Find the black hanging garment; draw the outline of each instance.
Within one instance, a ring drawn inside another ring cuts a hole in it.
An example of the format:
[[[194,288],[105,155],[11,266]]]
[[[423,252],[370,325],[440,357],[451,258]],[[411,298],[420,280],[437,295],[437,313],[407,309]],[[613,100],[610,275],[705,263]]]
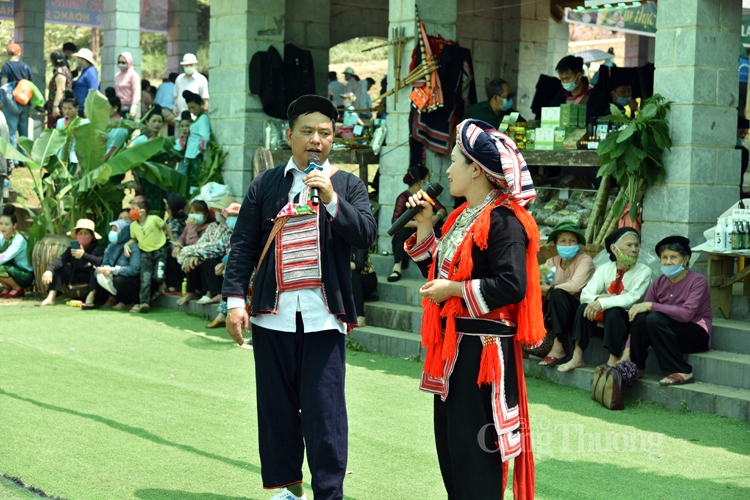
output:
[[[309,50],[302,49],[290,43],[285,45],[284,62],[284,74],[286,94],[286,101],[287,105],[302,95],[315,94],[316,92],[314,66],[312,54]]]
[[[273,118],[286,119],[287,106],[284,71],[284,61],[275,47],[270,46],[268,52],[260,51],[254,54],[249,64],[249,84],[251,93],[259,96],[265,113]]]

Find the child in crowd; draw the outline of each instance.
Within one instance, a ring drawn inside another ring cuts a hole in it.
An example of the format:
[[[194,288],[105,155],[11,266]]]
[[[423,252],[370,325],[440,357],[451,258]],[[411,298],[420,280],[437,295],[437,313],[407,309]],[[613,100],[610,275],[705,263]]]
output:
[[[5,298],[18,298],[25,294],[25,288],[29,288],[34,281],[33,269],[27,258],[27,238],[17,230],[17,218],[14,205],[8,203],[0,214],[0,286],[2,290],[0,297]]]
[[[131,222],[130,213],[130,209],[128,208],[123,208],[119,213],[117,219],[125,221],[129,223]]]
[[[157,104],[152,106],[143,120],[147,128],[137,137],[132,142],[131,147],[144,143],[159,136],[163,125],[162,107]],[[144,178],[136,176],[136,180],[140,187],[140,193],[152,202],[151,210],[161,213],[165,210],[163,200],[166,194],[164,190],[153,184]]]
[[[341,95],[343,102],[345,110],[343,114],[343,126],[347,126],[364,125],[364,122],[360,119],[358,115],[354,110],[355,108],[353,104],[356,100],[356,95],[350,92]]]
[[[199,95],[185,89],[183,96],[187,104],[188,109],[195,118],[194,122],[189,126],[189,134],[187,138],[184,155],[187,166],[188,184],[190,186],[191,192],[198,187],[197,182],[206,149],[210,140],[211,130],[208,116],[204,110],[204,100]]]
[[[175,142],[174,149],[183,153],[184,154],[190,132],[190,127],[193,123],[192,114],[187,110],[182,112],[179,127],[180,136],[178,138]],[[179,174],[188,175],[188,164],[184,157],[178,164],[177,170]]]
[[[58,155],[67,168],[70,176],[80,179],[83,173],[78,161],[75,149],[76,142],[71,130],[83,124],[89,123],[89,119],[79,117],[78,110],[79,102],[72,90],[65,90],[62,102],[63,117],[57,120],[56,128],[64,132],[67,136],[66,140]],[[63,186],[68,182],[62,182]]]
[[[130,245],[137,243],[141,253],[140,278],[141,283],[139,297],[140,303],[131,308],[131,312],[147,313],[150,309],[150,303],[154,297],[152,293],[152,283],[158,286],[162,285],[165,277],[166,259],[166,236],[164,230],[164,220],[157,216],[148,214],[151,207],[150,201],[140,194],[131,201],[130,217],[133,222],[130,226],[130,240],[124,245],[124,255],[129,258],[131,254]]]

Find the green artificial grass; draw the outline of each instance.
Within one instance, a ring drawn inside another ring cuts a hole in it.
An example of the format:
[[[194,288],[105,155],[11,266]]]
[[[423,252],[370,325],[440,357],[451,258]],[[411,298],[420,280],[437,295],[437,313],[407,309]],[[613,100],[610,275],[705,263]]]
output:
[[[253,350],[236,347],[224,331],[206,331],[202,319],[175,311],[156,310],[147,315],[100,311],[83,311],[63,306],[39,309],[27,302],[0,308],[0,474],[16,477],[48,494],[72,500],[111,499],[264,500],[273,495],[261,487],[254,389]],[[648,403],[630,402],[624,412],[610,412],[593,402],[586,392],[528,379],[531,422],[535,449],[538,499],[733,499],[750,497],[750,424],[706,414],[674,412]],[[345,490],[347,499],[445,499],[432,433],[432,397],[418,391],[419,363],[360,352],[348,352],[347,397],[350,433],[349,459]],[[33,498],[6,482],[0,481],[0,498]],[[304,469],[309,499],[309,471]]]

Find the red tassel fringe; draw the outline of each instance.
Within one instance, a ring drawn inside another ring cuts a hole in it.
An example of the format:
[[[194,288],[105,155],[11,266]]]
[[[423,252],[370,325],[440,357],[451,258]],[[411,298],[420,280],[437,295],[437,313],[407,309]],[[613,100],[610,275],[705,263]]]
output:
[[[497,344],[493,337],[485,337],[482,353],[479,373],[477,381],[477,386],[487,385],[500,382],[500,367],[499,352]]]

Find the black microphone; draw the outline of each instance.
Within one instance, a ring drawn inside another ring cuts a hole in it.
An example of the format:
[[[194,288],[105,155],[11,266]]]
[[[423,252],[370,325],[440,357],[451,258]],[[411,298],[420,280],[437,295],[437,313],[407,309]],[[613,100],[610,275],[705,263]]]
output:
[[[316,168],[322,170],[322,166],[318,157],[319,156],[312,154],[308,160],[308,165],[306,171],[304,172],[309,173]],[[311,201],[313,206],[319,206],[319,193],[317,188],[311,188]]]
[[[392,236],[406,225],[406,223],[413,219],[420,210],[422,210],[422,207],[418,205],[409,209],[400,216],[388,231],[388,235]],[[436,198],[442,193],[443,188],[438,182],[427,184],[424,190],[420,190],[423,199],[434,206]]]

